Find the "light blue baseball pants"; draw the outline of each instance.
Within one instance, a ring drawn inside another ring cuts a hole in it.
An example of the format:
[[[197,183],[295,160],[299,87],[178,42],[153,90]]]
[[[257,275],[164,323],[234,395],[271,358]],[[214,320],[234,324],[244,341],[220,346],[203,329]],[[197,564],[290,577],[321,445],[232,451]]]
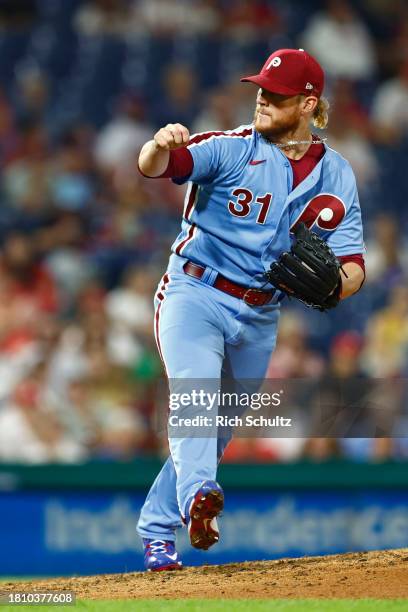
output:
[[[275,298],[265,306],[254,307],[211,286],[217,275],[208,267],[200,281],[183,273],[183,266],[187,259],[172,254],[167,272],[159,284],[155,297],[155,333],[158,346],[170,384],[172,380],[189,379],[211,379],[211,384],[219,387],[223,378],[230,380],[263,379],[276,341],[279,307]],[[138,533],[144,538],[175,540],[175,530],[183,525],[180,516],[184,514],[186,503],[204,480],[215,480],[218,463],[231,436],[221,438],[216,436],[199,437],[169,438],[170,455],[153,484],[142,508],[137,528]]]

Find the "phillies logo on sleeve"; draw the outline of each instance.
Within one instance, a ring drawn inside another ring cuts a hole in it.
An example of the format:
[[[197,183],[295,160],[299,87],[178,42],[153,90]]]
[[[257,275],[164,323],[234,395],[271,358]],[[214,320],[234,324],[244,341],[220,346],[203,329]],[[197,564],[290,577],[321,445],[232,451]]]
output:
[[[303,222],[310,230],[315,224],[321,229],[325,231],[333,231],[341,222],[345,216],[346,212],[346,207],[343,201],[337,195],[326,193],[322,193],[314,197],[306,204],[301,213],[291,227],[291,232],[293,232],[299,224]]]

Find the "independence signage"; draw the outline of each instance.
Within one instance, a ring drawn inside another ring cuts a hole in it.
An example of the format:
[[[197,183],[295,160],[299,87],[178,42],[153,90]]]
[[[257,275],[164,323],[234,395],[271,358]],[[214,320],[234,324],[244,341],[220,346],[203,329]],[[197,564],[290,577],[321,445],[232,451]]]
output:
[[[184,529],[179,533],[178,546],[186,565],[211,564],[286,557],[330,554],[354,551],[405,547],[408,540],[408,491],[367,490],[358,492],[275,492],[227,493],[227,510],[221,520],[221,541],[207,553],[191,549]],[[139,510],[144,498],[142,494],[80,493],[15,492],[0,494],[0,537],[2,553],[0,557],[0,574],[4,576],[84,574],[135,571],[143,568],[140,542],[135,530]]]

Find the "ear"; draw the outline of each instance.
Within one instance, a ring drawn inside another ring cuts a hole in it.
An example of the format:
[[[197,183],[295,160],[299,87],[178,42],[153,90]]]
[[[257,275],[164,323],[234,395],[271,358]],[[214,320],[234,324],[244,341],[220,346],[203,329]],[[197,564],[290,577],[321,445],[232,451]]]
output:
[[[318,103],[318,98],[315,96],[307,96],[303,99],[302,108],[302,113],[306,114],[313,113]]]

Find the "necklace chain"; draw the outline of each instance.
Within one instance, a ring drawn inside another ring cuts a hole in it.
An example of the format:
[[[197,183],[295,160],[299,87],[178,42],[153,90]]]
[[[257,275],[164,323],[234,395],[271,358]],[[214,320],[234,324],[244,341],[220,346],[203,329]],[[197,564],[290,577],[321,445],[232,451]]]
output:
[[[316,144],[323,143],[327,141],[327,138],[321,138],[323,139],[302,140],[290,140],[285,143],[269,143],[278,147],[279,148],[285,148],[290,147],[301,144]]]

